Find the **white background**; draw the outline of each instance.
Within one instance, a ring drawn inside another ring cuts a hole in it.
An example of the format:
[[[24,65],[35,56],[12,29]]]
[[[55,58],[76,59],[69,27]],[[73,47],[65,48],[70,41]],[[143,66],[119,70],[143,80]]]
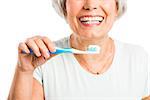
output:
[[[48,36],[51,40],[56,40],[68,35],[69,35],[70,31],[69,27],[68,26],[63,19],[60,18],[55,12],[51,5],[51,0],[0,0],[0,100],[6,100],[9,91],[13,76],[17,59],[17,47],[19,42],[24,40],[29,37],[36,35],[44,35]],[[150,55],[150,24],[150,16],[149,12],[150,6],[149,0],[128,0],[128,9],[126,14],[120,19],[116,22],[113,28],[109,34],[113,37],[119,40],[126,42],[140,45],[144,47],[149,53]]]

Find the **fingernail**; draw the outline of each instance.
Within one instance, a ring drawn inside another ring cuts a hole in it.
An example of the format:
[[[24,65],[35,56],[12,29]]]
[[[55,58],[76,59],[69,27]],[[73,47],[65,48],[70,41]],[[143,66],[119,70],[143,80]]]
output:
[[[42,55],[39,53],[37,53],[38,58],[40,56]]]
[[[31,52],[28,50],[25,52],[29,54]]]
[[[48,59],[50,55],[48,54],[50,53],[47,53],[47,57]]]
[[[56,49],[53,49],[53,52],[56,52]]]
[[[50,56],[48,52],[45,54],[45,58],[49,58],[49,56]]]
[[[52,52],[56,52],[56,48],[54,48],[56,47],[52,48]]]

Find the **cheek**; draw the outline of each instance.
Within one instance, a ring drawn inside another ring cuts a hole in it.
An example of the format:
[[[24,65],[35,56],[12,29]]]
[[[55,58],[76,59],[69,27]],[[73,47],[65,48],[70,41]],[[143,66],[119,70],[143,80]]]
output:
[[[116,18],[116,12],[117,14],[116,6],[116,2],[112,0],[105,0],[103,3],[103,9],[106,16],[105,15],[106,18],[105,23],[102,29],[102,30],[104,33],[108,33],[112,27],[114,22],[115,22]]]
[[[80,12],[82,8],[83,3],[81,1],[83,0],[67,0],[66,5],[67,17],[67,21],[71,28],[71,29],[76,30],[78,28],[77,17]]]
[[[103,8],[104,7],[107,14],[107,15],[112,16],[116,16],[117,12],[116,1],[114,0],[104,0],[103,4]]]
[[[81,1],[83,0],[67,0],[66,5],[66,10],[68,15],[71,16],[77,16],[77,15],[82,8],[82,2]]]
[[[111,28],[113,24],[116,19],[117,15],[117,11],[116,2],[115,0],[105,0],[104,3],[105,1],[104,6],[106,14],[106,24],[108,29],[110,29]]]

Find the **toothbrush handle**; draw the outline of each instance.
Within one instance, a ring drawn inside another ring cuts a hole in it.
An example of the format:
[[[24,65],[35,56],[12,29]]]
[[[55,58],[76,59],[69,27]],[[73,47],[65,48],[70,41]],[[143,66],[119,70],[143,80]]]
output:
[[[56,49],[56,51],[54,52],[49,51],[49,54],[54,54],[67,53],[73,53],[71,51],[62,49]],[[34,55],[34,53],[32,49],[30,47],[29,49],[30,53],[28,54]],[[24,51],[21,52],[24,54],[26,54],[26,52]]]

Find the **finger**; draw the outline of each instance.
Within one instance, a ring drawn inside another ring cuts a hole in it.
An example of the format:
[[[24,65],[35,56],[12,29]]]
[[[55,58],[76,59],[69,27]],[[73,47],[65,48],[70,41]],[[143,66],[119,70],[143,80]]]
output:
[[[20,53],[24,52],[28,54],[29,52],[30,54],[30,52],[27,46],[24,42],[20,42],[22,43],[19,43],[18,49],[19,53]]]
[[[50,54],[49,55],[48,49],[44,43],[41,39],[36,39],[35,42],[38,47],[40,50],[42,54],[46,59],[49,58]]]
[[[28,39],[26,43],[29,48],[33,50],[33,52],[37,57],[41,56],[41,55],[40,51],[38,47],[33,39]]]
[[[37,35],[35,36],[34,36],[28,39],[36,40],[34,39],[42,39],[42,36],[38,35]]]
[[[51,52],[55,52],[56,51],[54,43],[48,38],[47,37],[43,37],[42,39],[47,47]]]

